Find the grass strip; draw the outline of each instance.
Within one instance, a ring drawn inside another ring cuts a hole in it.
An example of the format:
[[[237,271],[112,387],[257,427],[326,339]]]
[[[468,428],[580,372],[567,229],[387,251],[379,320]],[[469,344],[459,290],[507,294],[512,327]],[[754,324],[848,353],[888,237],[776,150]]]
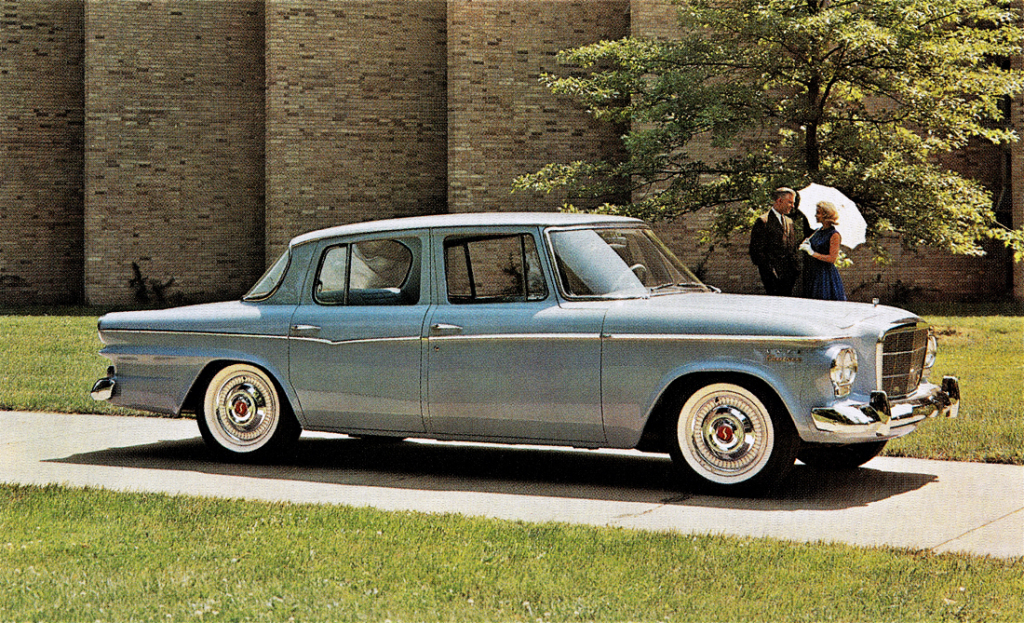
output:
[[[4,586],[0,620],[67,621],[358,621],[598,621],[817,621],[974,620],[1019,622],[1024,616],[1024,562],[823,544],[796,544],[770,540],[639,532],[629,530],[515,522],[344,507],[282,504],[32,486],[0,486],[0,583]]]
[[[1024,464],[1024,427],[1020,426],[1021,415],[1024,410],[1024,316],[924,316],[936,330],[939,341],[939,359],[933,374],[933,380],[948,374],[960,377],[963,400],[960,417],[926,422],[914,433],[890,442],[886,450],[887,455],[934,459],[1016,464]]]

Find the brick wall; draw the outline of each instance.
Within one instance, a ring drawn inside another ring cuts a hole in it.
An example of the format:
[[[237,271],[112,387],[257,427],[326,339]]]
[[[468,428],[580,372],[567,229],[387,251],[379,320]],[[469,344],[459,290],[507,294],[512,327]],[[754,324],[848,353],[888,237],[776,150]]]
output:
[[[536,80],[541,72],[568,72],[553,59],[557,50],[627,34],[673,36],[676,26],[675,7],[663,0],[0,0],[0,304],[76,302],[134,304],[133,263],[149,289],[173,281],[163,296],[200,300],[233,298],[245,291],[294,234],[334,224],[405,215],[496,210],[554,210],[565,197],[508,193],[512,179],[548,163],[619,155],[618,129],[596,122],[573,101],[554,97]],[[997,246],[986,259],[906,252],[893,243],[894,264],[880,269],[862,249],[854,253],[855,266],[842,274],[856,297],[997,298],[1007,293],[1016,274],[1019,296],[1024,279]],[[758,277],[746,254],[746,232],[709,250],[696,242],[707,215],[656,226],[688,264],[700,265],[707,281],[732,292],[760,292]],[[999,192],[1013,179],[1011,222],[1023,223],[1024,148],[1016,145],[1010,165],[989,148],[967,150],[949,161]]]
[[[448,203],[450,212],[466,212],[555,209],[565,201],[564,196],[529,193],[510,194],[514,177],[535,171],[550,162],[613,157],[620,151],[617,128],[597,123],[573,101],[555,98],[539,81],[541,72],[562,73],[568,70],[558,65],[554,55],[561,49],[628,35],[629,5],[627,0],[453,0],[448,3],[448,102],[449,132],[448,167]]]
[[[183,295],[192,300],[226,299],[243,294],[264,268],[264,111],[263,4],[261,0],[154,0],[150,1],[90,0],[86,3],[85,294],[90,303],[133,303],[133,262],[147,283],[173,284],[164,296]]]
[[[373,219],[444,212],[446,200],[446,33],[445,0],[376,0],[339,2],[332,0],[268,0],[267,15],[267,261],[272,261],[294,235],[318,228]]]
[[[83,233],[82,217],[83,71],[83,2],[69,0],[0,1],[0,304],[59,303],[79,300],[82,292],[82,255]]]

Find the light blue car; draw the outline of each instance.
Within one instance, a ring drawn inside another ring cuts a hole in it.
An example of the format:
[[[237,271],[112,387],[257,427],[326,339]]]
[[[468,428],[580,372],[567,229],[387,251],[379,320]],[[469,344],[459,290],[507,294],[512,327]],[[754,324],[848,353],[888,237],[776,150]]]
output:
[[[507,213],[432,216],[347,225],[300,235],[242,300],[153,311],[110,313],[98,321],[103,353],[113,363],[94,387],[92,397],[119,405],[167,414],[195,413],[203,440],[218,453],[233,458],[263,458],[293,445],[303,429],[361,436],[539,444],[667,452],[692,482],[720,492],[763,493],[784,477],[798,459],[817,467],[852,468],[879,454],[888,439],[910,433],[926,416],[957,415],[960,389],[954,377],[928,383],[937,345],[928,325],[908,311],[878,305],[725,294],[701,283],[640,220],[595,215]]]

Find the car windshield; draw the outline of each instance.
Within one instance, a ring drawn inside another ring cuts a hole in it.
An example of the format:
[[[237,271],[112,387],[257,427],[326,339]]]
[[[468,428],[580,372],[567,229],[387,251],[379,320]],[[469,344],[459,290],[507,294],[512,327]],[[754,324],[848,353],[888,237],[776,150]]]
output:
[[[550,232],[550,239],[563,292],[572,297],[605,298],[633,298],[695,290],[709,291],[656,236],[650,229],[641,227],[630,228],[611,228],[556,230]]]
[[[284,275],[289,262],[290,254],[287,250],[266,272],[260,279],[242,299],[248,301],[265,299],[273,294]]]

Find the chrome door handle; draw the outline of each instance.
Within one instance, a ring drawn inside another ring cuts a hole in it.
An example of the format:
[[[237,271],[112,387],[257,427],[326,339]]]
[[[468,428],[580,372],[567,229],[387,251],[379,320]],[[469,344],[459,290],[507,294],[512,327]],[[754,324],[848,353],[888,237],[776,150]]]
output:
[[[457,335],[462,333],[463,327],[456,325],[444,323],[435,323],[430,325],[430,335],[433,336]]]
[[[292,337],[312,337],[318,335],[321,330],[320,326],[304,324],[291,325],[289,335]]]

